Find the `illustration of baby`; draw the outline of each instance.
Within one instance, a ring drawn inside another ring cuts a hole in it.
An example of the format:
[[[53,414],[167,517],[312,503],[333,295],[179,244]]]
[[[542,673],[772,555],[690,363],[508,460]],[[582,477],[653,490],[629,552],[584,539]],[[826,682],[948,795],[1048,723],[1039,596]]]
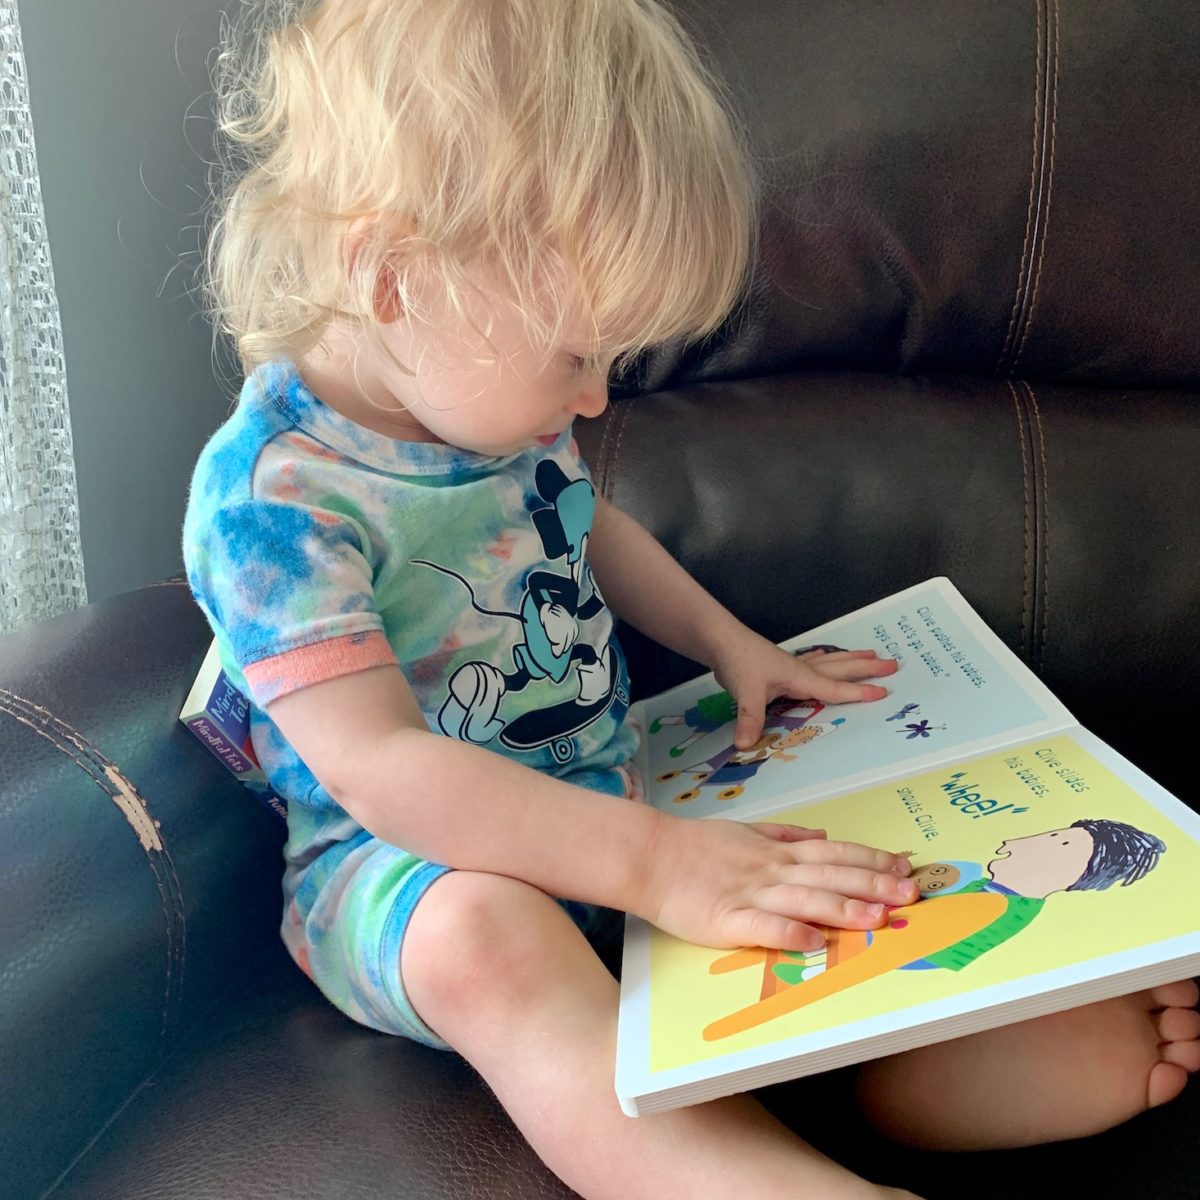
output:
[[[692,773],[693,786],[675,796],[675,804],[687,803],[702,795],[702,788],[717,788],[717,800],[728,801],[740,796],[764,764],[772,760],[791,762],[797,760],[795,755],[787,753],[841,727],[846,722],[843,717],[827,722],[815,722],[811,720],[825,708],[817,701],[788,701],[786,707],[774,706],[768,709],[765,731],[752,746],[742,751],[731,743],[704,761],[662,773],[657,778],[657,782],[667,782],[684,773]]]

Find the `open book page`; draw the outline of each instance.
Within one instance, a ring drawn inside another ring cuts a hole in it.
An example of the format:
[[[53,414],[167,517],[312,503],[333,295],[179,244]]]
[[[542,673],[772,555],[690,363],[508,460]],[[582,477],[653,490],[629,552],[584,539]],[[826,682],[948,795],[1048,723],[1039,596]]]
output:
[[[760,950],[721,951],[685,943],[630,917],[627,926],[618,1047],[618,1090],[628,1111],[670,1107],[857,1061],[1177,979],[1200,971],[1200,911],[1193,901],[1200,864],[1200,818],[1095,737],[1078,728],[772,816],[827,828],[830,837],[911,852],[923,900],[892,912],[889,926],[874,932],[831,931],[824,951],[806,955]]]
[[[783,795],[799,800],[817,797],[1074,725],[1071,715],[974,612],[948,580],[939,577],[784,642],[792,651],[817,646],[875,650],[900,662],[898,673],[882,681],[892,694],[873,703],[827,706],[812,702],[778,701],[769,706],[763,737],[753,750],[738,753],[733,745],[734,714],[729,694],[722,692],[710,674],[643,702],[638,713],[644,731],[639,759],[650,804],[685,816],[745,816],[762,810]]]

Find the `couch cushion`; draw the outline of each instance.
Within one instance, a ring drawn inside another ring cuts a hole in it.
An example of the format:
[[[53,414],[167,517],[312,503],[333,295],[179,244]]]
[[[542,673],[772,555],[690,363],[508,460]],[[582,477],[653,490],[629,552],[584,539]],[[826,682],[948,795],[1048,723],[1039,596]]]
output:
[[[741,378],[800,367],[969,372],[1065,382],[1142,386],[1199,386],[1194,317],[1200,305],[1200,173],[1192,148],[1200,141],[1200,101],[1195,64],[1200,8],[1191,0],[1156,0],[1151,21],[1142,5],[1116,0],[1069,5],[1053,0],[1002,0],[967,6],[956,0],[879,0],[864,7],[830,0],[672,0],[685,24],[710,53],[746,119],[763,176],[762,250],[751,300],[708,347],[667,347],[643,366],[640,391],[655,390],[698,379]]]
[[[280,945],[264,953],[256,966],[253,988],[239,988],[226,1001],[220,1019],[201,1031],[154,1077],[55,1191],[56,1200],[226,1200],[230,1197],[278,1197],[282,1200],[386,1196],[396,1200],[449,1200],[467,1195],[508,1200],[562,1200],[571,1195],[540,1163],[462,1058],[359,1027],[330,1006],[291,962]]]
[[[230,959],[243,962],[278,929],[281,823],[271,817],[176,719],[210,635],[185,586],[155,586],[62,616],[0,641],[0,1073],[5,1091],[0,1132],[0,1193],[15,1196],[39,1195],[153,1071],[179,1035],[216,1003]]]
[[[1194,712],[1200,711],[1200,675],[1180,665],[1200,661],[1196,464],[1200,462],[1200,406],[1194,393],[1084,389],[958,376],[905,377],[841,372],[808,372],[686,387],[615,403],[602,420],[578,425],[580,441],[604,493],[647,526],[713,593],[750,625],[777,641],[937,574],[947,574],[1003,640],[1035,670],[1082,722],[1191,804],[1199,800],[1189,754]],[[700,670],[630,634],[627,638],[635,692],[654,690]]]
[[[388,1197],[392,1200],[564,1200],[573,1194],[542,1166],[478,1078],[460,1058],[356,1026],[326,1003],[278,948],[258,964],[256,991],[230,998],[219,1021],[183,1047],[140,1092],[54,1191],[54,1200],[276,1200],[343,1200],[347,1197]],[[1048,1179],[1071,1179],[1070,1194],[1188,1200],[1195,1195],[1194,1167],[1181,1149],[1200,1119],[1200,1088],[1192,1087],[1180,1101],[1099,1138],[1059,1146],[972,1156],[970,1194],[980,1200],[1006,1200],[1015,1195],[1046,1196]],[[772,1088],[761,1095],[772,1109],[823,1149],[878,1181],[914,1188],[928,1200],[956,1200],[963,1195],[961,1158],[905,1152],[875,1136],[853,1113],[848,1071]]]

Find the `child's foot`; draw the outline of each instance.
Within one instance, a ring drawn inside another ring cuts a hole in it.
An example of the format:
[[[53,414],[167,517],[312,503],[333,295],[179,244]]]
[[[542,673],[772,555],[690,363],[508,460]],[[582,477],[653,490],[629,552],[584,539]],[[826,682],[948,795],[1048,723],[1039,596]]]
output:
[[[882,1132],[900,1142],[928,1149],[970,1150],[1031,1145],[1086,1136],[1111,1128],[1147,1109],[1169,1102],[1183,1092],[1189,1073],[1200,1071],[1200,989],[1188,980],[904,1053],[863,1066],[859,1078],[859,1098],[865,1114]]]

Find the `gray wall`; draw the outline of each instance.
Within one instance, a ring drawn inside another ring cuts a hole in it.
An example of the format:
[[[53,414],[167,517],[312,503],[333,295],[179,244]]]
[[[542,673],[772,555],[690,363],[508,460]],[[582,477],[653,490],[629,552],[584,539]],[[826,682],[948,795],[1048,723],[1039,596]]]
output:
[[[43,194],[63,326],[89,597],[98,600],[181,570],[179,536],[190,469],[207,436],[229,409],[228,386],[214,377],[210,333],[190,293],[211,131],[206,59],[216,42],[222,0],[21,0],[20,13]]]

